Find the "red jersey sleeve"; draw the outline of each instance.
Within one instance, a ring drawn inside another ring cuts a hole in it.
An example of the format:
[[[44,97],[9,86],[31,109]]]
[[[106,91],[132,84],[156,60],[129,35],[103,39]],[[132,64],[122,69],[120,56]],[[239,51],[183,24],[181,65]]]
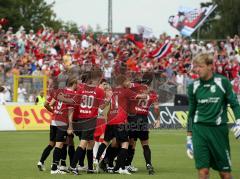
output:
[[[105,93],[104,90],[98,87],[96,89],[96,95],[99,105],[99,106],[103,104],[104,102],[105,97]]]
[[[58,123],[61,122],[61,124],[67,124],[68,122],[68,111],[69,109],[74,107],[73,104],[68,104],[58,100],[56,100],[56,104],[55,102],[53,109],[54,107],[53,117],[53,121],[58,121]],[[66,98],[72,98],[73,94],[74,96],[76,92],[65,88],[65,89],[62,90],[63,94],[64,93]]]
[[[53,98],[51,94],[48,94],[46,98],[46,102],[49,103],[50,103]]]
[[[158,102],[158,95],[155,91],[151,91],[149,96],[151,101],[153,102],[151,103]]]

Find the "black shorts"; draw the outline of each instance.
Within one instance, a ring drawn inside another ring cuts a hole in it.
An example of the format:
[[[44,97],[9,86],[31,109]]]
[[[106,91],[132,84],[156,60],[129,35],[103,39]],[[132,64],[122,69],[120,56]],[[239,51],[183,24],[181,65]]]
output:
[[[128,137],[128,128],[126,124],[121,124],[117,125],[107,125],[105,130],[104,137],[104,141],[105,141],[109,142],[110,141],[115,137],[117,141],[117,142],[124,143],[122,142],[127,142],[129,140]]]
[[[93,118],[89,119],[81,119],[74,121],[73,122],[73,126],[74,134],[79,137],[79,140],[88,140],[86,141],[94,140],[94,134],[96,126],[96,118]]]
[[[50,125],[50,141],[57,142],[64,142],[66,141],[67,133],[67,126],[56,126]]]
[[[134,139],[135,141],[139,138],[141,141],[148,140],[149,138],[149,128],[148,117],[145,115],[136,115],[132,116],[128,116],[129,135],[130,140],[131,139]]]

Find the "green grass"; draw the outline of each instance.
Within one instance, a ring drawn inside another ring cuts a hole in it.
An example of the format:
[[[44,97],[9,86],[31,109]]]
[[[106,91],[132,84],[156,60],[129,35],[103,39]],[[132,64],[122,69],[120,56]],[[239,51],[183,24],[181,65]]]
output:
[[[112,178],[134,178],[139,179],[147,177],[165,179],[189,179],[198,178],[194,166],[194,161],[187,158],[185,151],[185,130],[159,130],[151,132],[150,145],[152,152],[152,161],[157,174],[153,176],[148,176],[145,168],[145,164],[142,152],[142,150],[138,144],[134,161],[134,166],[138,167],[140,171],[137,173],[130,176],[107,174],[96,174],[90,175],[85,173],[78,177],[91,178],[109,179]],[[50,175],[50,167],[52,159],[52,152],[46,162],[47,171],[43,172],[39,172],[36,165],[44,148],[48,143],[48,132],[0,132],[0,179],[9,178],[22,178],[26,179],[31,178],[75,178],[77,177],[72,175],[58,176],[60,175],[54,176]],[[233,172],[232,172],[235,179],[240,178],[240,141],[235,140],[231,133],[231,136],[230,134],[232,154]],[[218,173],[215,171],[211,170],[211,179],[219,178]]]

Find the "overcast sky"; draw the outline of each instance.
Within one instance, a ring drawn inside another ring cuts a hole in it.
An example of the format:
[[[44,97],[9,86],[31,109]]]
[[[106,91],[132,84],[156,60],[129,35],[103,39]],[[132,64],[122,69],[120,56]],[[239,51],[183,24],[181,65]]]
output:
[[[112,0],[113,8],[113,32],[124,32],[126,26],[131,27],[132,32],[137,32],[137,25],[143,25],[149,27],[153,30],[155,35],[166,32],[170,35],[174,35],[178,33],[177,31],[168,24],[168,16],[176,14],[179,7],[182,6],[196,8],[200,7],[200,2],[210,1],[208,0]],[[98,23],[102,29],[107,29],[108,5],[108,0],[55,0],[56,2],[54,6],[54,11],[57,15],[57,18],[61,19],[65,21],[72,21],[77,22],[78,26],[83,25],[87,26],[89,24],[95,29]],[[44,0],[48,3],[55,1],[53,0]]]

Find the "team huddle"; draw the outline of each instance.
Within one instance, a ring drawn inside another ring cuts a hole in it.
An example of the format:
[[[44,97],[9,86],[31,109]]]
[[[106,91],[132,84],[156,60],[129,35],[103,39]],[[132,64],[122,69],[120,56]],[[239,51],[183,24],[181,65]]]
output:
[[[154,174],[154,169],[151,162],[151,151],[149,145],[149,131],[148,114],[151,106],[154,106],[154,112],[157,117],[154,127],[159,127],[160,122],[159,115],[159,106],[157,93],[150,88],[153,77],[153,73],[144,73],[138,81],[131,82],[128,78],[123,75],[119,75],[114,78],[114,82],[111,86],[105,79],[102,79],[102,71],[94,66],[91,71],[85,74],[80,83],[77,77],[69,76],[66,82],[66,87],[62,89],[52,89],[45,105],[46,109],[52,112],[52,119],[50,127],[50,140],[49,145],[45,148],[37,165],[40,171],[45,170],[44,163],[53,148],[53,161],[51,167],[51,174],[61,174],[72,173],[76,175],[80,174],[80,171],[85,170],[89,173],[97,173],[101,172],[125,174],[130,174],[139,170],[132,165],[137,138],[141,143],[147,171],[150,175]],[[79,138],[79,144],[75,149],[73,139],[75,135]],[[66,162],[67,152],[69,156],[69,167],[67,167]],[[85,169],[84,161],[86,155],[88,165]]]
[[[151,151],[149,145],[149,130],[148,115],[151,105],[156,118],[154,126],[159,128],[160,122],[160,115],[158,97],[157,93],[151,89],[151,83],[153,79],[153,73],[146,72],[132,81],[123,75],[115,76],[112,85],[102,78],[102,71],[96,67],[92,67],[91,71],[82,76],[81,82],[75,76],[69,76],[66,82],[66,87],[61,89],[56,88],[53,86],[45,106],[53,114],[50,129],[50,140],[49,145],[45,148],[37,165],[40,171],[45,170],[44,163],[54,147],[52,166],[51,164],[51,174],[62,174],[71,173],[78,176],[83,169],[89,173],[97,173],[101,172],[125,174],[130,174],[139,170],[132,165],[136,146],[137,139],[140,140],[148,174],[153,176],[154,170],[151,161]],[[218,171],[221,179],[231,179],[231,163],[227,109],[230,104],[237,122],[231,127],[236,139],[240,139],[240,105],[230,83],[227,78],[213,72],[213,56],[206,54],[199,54],[193,61],[193,69],[200,77],[188,86],[188,91],[189,107],[187,131],[187,153],[190,158],[195,160],[195,166],[198,171],[198,177],[201,179],[208,179],[210,167]],[[79,144],[75,149],[73,139],[75,135],[79,138]],[[66,162],[67,152],[69,156],[69,167],[67,167]],[[88,165],[85,169],[84,161],[86,155]]]

